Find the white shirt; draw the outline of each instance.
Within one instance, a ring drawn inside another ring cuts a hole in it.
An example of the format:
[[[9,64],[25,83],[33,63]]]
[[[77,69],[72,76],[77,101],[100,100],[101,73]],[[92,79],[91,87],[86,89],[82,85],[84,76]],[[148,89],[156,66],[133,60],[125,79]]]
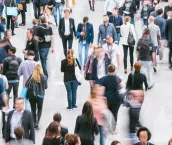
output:
[[[115,1],[113,0],[106,0],[105,3],[104,9],[104,13],[111,12],[112,13],[114,8],[118,6],[117,5]]]
[[[98,79],[102,78],[102,77],[106,76],[105,69],[105,63],[104,58],[99,59],[98,57],[97,71],[97,75]]]
[[[55,0],[56,3],[61,3],[63,1],[59,0]]]
[[[63,34],[67,35],[70,35],[70,26],[69,19],[64,19],[65,21],[65,33]]]

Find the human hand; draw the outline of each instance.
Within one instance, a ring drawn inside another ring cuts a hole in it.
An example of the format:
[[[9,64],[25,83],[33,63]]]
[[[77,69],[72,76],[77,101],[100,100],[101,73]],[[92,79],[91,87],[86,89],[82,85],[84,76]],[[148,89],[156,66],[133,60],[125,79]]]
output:
[[[90,43],[89,48],[92,48],[93,44],[92,46],[92,43]]]

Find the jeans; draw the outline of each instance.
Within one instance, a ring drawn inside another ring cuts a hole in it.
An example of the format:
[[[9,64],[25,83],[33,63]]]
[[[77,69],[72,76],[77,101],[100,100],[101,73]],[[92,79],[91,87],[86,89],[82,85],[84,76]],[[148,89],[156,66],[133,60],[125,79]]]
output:
[[[149,87],[151,87],[153,84],[153,73],[152,62],[150,61],[141,61],[142,66],[141,69],[141,73],[145,74],[146,78],[147,78],[148,86]]]
[[[54,15],[55,22],[57,22],[57,16],[58,14],[58,19],[59,21],[62,17],[62,6],[63,8],[62,3],[56,3],[56,11]]]
[[[14,32],[14,20],[12,20],[12,16],[7,16],[7,29],[9,29],[10,25],[11,22],[11,30],[13,34]]]
[[[117,103],[116,101],[116,103],[112,103],[108,102],[108,107],[109,109],[112,113],[116,122],[117,122],[117,118],[119,107],[120,109],[121,102]]]
[[[121,32],[117,33],[117,38],[118,44],[119,46],[120,38],[120,33]]]
[[[43,101],[45,99],[41,98],[32,96],[34,97],[31,99],[29,99],[31,107],[33,117],[34,123],[34,124],[39,123],[42,113]]]
[[[0,18],[2,16],[4,7],[1,2],[0,4]]]
[[[134,17],[132,18],[131,19],[130,23],[134,25]]]
[[[156,64],[157,64],[156,57],[156,52],[158,51],[158,47],[156,46],[154,46],[153,49],[153,53],[155,53],[155,59],[154,57],[155,63]]]
[[[105,141],[106,137],[103,131],[103,126],[97,125],[99,126],[100,140],[100,145],[105,145]]]
[[[123,59],[124,63],[124,69],[127,69],[127,59],[128,53],[128,49],[129,47],[130,57],[130,63],[133,68],[134,57],[133,54],[134,50],[134,47],[132,46],[123,45],[124,57]]]
[[[40,58],[42,66],[44,73],[47,77],[48,79],[48,73],[47,68],[46,64],[47,66],[47,58],[49,51],[50,48],[40,48],[39,50]]]
[[[146,27],[148,24],[148,20],[147,19],[143,19],[143,23]]]
[[[172,65],[172,42],[168,42],[169,48],[169,64]]]
[[[36,19],[39,19],[40,15],[40,7],[35,4],[33,4],[34,15]]]
[[[67,58],[67,42],[68,44],[68,49],[71,49],[72,48],[73,40],[72,36],[70,35],[68,36],[64,36],[62,37],[62,41],[64,52],[64,54]]]
[[[67,91],[68,107],[72,109],[72,108],[76,106],[76,97],[77,93],[78,81],[76,80],[71,81],[65,82],[65,86]]]
[[[85,54],[84,52],[85,56],[84,61],[84,67],[86,65],[88,56],[89,44],[85,43],[87,44],[83,44],[83,43],[81,40],[78,45],[78,56],[80,65],[82,68],[82,51],[84,46],[85,50]]]
[[[15,82],[17,83],[8,83],[9,87],[8,86],[7,93],[9,97],[12,87],[13,89],[13,97],[14,95],[13,101],[14,99],[13,104],[13,108],[15,105],[15,101],[18,96],[18,92],[19,82]]]

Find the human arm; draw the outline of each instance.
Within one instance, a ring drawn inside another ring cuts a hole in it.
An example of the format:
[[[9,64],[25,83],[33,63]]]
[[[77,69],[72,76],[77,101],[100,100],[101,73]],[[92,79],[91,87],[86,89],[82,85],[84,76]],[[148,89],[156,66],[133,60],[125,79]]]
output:
[[[113,38],[114,42],[117,42],[118,38],[117,40],[117,33],[115,27],[113,29]]]
[[[44,76],[45,78],[44,82],[45,88],[46,90],[48,87],[47,78],[48,77]]]
[[[79,115],[76,120],[75,128],[74,133],[78,134],[76,133],[78,133],[80,128],[79,123],[79,117],[80,119]]]
[[[52,48],[51,52],[54,53],[55,49],[54,51],[54,38],[52,30],[52,28],[50,29],[51,31],[51,48]]]
[[[7,57],[3,62],[3,70],[2,74],[5,75],[6,75],[6,74],[8,67],[8,62]]]
[[[94,117],[95,121],[93,130],[95,135],[98,135],[99,133],[99,129],[97,121],[96,117],[95,119]]]
[[[169,7],[165,6],[164,11],[164,19],[167,19],[167,8]]]
[[[23,64],[21,63],[18,69],[17,73],[19,77],[22,75],[23,75]]]
[[[34,60],[39,61],[39,54],[38,45],[38,41],[35,40],[33,44],[34,46],[35,51],[35,55],[36,59]]]
[[[144,74],[144,79],[145,91],[147,91],[148,87],[147,80],[146,76]]]
[[[80,38],[82,30],[82,24],[80,22],[77,27],[77,33],[76,31],[77,38]]]
[[[161,40],[161,34],[159,26],[158,29],[158,35],[157,36],[158,40]]]
[[[135,29],[133,24],[131,24],[131,31],[135,40],[135,43],[137,39]]]
[[[128,79],[126,84],[126,88],[129,89],[132,87],[132,74],[129,74]]]
[[[97,44],[101,43],[100,42],[101,32],[100,25],[99,28],[98,35]]]
[[[9,85],[8,86],[8,81],[6,77],[7,76],[3,76],[3,79],[5,86],[4,86],[6,90],[8,89]]]
[[[62,59],[61,64],[61,72],[65,72],[65,70],[64,61]]]
[[[76,62],[80,70],[81,70],[81,67],[77,58],[76,57]]]
[[[62,31],[61,33],[62,25],[62,20],[64,19],[60,19],[59,22],[58,33],[59,31],[59,35],[62,39]]]
[[[73,18],[73,31],[76,38],[77,38],[76,31],[75,22]]]
[[[165,30],[165,34],[167,41],[168,39],[168,21],[166,21]]]
[[[94,41],[94,29],[92,23],[91,25],[91,31],[90,29],[91,33],[91,39],[90,48],[91,48]]]

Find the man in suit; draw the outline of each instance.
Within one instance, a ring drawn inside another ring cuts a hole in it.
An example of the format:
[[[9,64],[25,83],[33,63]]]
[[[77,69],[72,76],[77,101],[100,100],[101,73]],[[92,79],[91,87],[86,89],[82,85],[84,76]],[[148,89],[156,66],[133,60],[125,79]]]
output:
[[[168,41],[169,49],[169,67],[172,71],[172,12],[169,12],[168,15],[168,20],[166,22],[165,32],[167,41]]]
[[[83,20],[83,25],[82,23],[78,24],[77,32],[77,36],[79,40],[78,43],[79,43],[78,46],[78,54],[79,62],[82,68],[82,53],[83,47],[85,48],[85,52],[83,53],[85,53],[84,64],[84,68],[85,70],[85,66],[87,61],[88,55],[88,51],[90,47],[91,49],[93,42],[94,38],[94,34],[93,25],[87,21],[89,21],[89,18],[88,17],[84,17]]]
[[[24,131],[24,138],[28,139],[34,142],[35,144],[35,138],[34,125],[31,112],[30,112],[26,110],[24,110],[24,99],[22,98],[17,98],[16,101],[15,106],[15,110],[13,110],[9,112],[6,126],[5,133],[5,140],[8,145],[9,141],[13,140],[15,139],[15,135],[14,132],[15,128],[19,127],[23,127]]]
[[[73,39],[73,33],[75,36],[77,40],[76,33],[76,32],[74,20],[73,18],[70,18],[70,9],[68,8],[67,7],[64,11],[64,18],[60,19],[59,26],[59,34],[62,40],[64,52],[64,55],[67,56],[67,42],[68,44],[68,49],[72,49]]]
[[[168,3],[168,5],[164,7],[164,19],[167,19],[168,17],[168,12],[172,11],[172,0],[169,0]]]

